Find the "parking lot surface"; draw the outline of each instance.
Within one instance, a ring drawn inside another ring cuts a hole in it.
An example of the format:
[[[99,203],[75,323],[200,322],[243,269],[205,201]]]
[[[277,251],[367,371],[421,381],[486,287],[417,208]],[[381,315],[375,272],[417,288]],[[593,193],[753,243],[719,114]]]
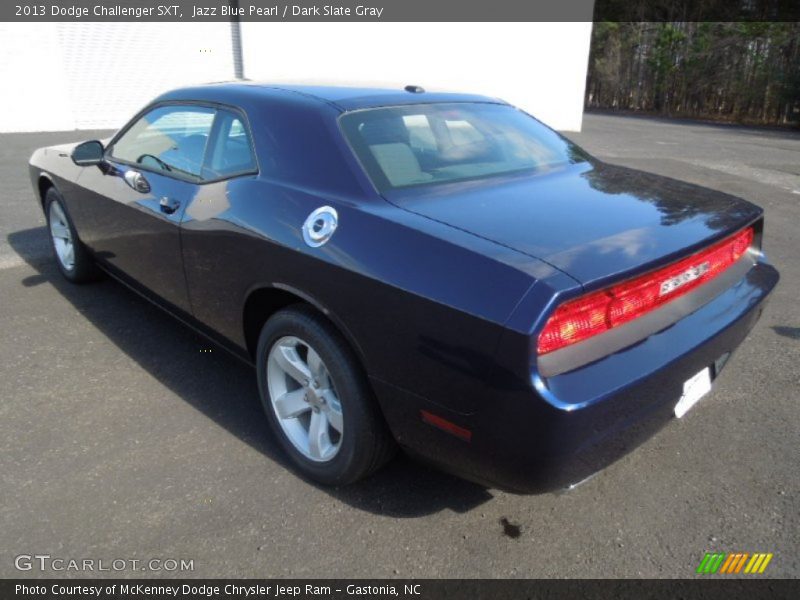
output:
[[[800,133],[588,114],[581,134],[568,135],[601,159],[697,183],[747,198],[766,209],[765,250],[783,276],[763,317],[708,396],[685,417],[592,480],[567,493],[526,497],[486,490],[400,457],[369,481],[339,490],[309,484],[290,470],[261,413],[253,371],[110,279],[87,287],[66,284],[51,261],[43,219],[27,179],[26,161],[35,147],[105,135],[96,131],[0,135],[0,398],[0,577],[80,576],[88,573],[15,570],[14,556],[40,553],[68,559],[193,560],[192,572],[123,570],[115,576],[285,577],[692,577],[705,552],[773,552],[766,576],[800,576],[800,460]]]

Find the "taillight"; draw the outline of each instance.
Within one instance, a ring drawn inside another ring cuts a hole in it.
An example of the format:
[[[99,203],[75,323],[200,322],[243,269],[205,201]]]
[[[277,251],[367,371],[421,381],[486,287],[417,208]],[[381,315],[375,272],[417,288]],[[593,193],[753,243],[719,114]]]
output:
[[[643,315],[685,294],[705,282],[715,277],[739,260],[751,246],[754,235],[753,227],[749,227],[708,248],[668,266],[630,280],[567,302],[558,307],[548,320],[538,339],[538,354],[545,354],[592,337]]]

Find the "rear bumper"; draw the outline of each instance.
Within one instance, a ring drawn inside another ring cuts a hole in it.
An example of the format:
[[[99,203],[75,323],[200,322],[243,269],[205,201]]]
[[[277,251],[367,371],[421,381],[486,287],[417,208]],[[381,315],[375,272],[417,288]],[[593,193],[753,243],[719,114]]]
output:
[[[449,471],[482,484],[521,493],[534,493],[562,489],[589,477],[641,444],[673,419],[674,406],[682,394],[684,382],[705,367],[711,367],[713,377],[754,326],[762,312],[767,298],[780,276],[768,263],[759,262],[735,285],[692,314],[638,344],[573,371],[543,380],[533,371],[527,387],[512,382],[487,389],[485,401],[479,411],[469,416],[450,412],[442,406],[380,381],[373,381],[387,419],[397,439],[410,452]],[[420,410],[428,410],[471,432],[469,439],[452,435],[421,421]]]

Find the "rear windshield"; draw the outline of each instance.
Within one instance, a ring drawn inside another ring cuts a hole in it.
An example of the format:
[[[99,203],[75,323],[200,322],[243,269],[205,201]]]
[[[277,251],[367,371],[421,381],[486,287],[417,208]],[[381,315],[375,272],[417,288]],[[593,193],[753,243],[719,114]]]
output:
[[[508,105],[472,103],[445,103],[390,107],[355,111],[341,116],[342,131],[375,185],[380,190],[484,178],[515,172],[545,170],[563,164],[583,161],[586,157],[578,148],[528,115]]]

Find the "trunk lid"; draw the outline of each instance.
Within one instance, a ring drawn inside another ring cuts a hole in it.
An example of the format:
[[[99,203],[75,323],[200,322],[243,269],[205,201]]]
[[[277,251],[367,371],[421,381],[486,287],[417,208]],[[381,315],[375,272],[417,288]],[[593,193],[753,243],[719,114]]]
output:
[[[516,176],[394,190],[385,194],[388,200],[402,208],[495,242],[549,263],[585,285],[618,278],[622,274],[634,274],[669,262],[714,242],[754,221],[762,212],[760,208],[734,196],[668,178],[598,162],[568,166],[548,174]]]

